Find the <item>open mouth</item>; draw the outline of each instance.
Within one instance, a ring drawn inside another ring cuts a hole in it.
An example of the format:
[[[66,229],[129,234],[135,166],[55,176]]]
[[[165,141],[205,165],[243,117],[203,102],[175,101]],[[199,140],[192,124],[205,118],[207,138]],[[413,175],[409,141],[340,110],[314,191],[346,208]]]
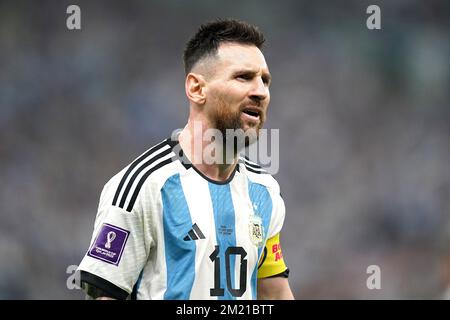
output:
[[[245,108],[242,112],[247,115],[251,116],[253,118],[259,119],[261,111],[259,109],[255,108]]]

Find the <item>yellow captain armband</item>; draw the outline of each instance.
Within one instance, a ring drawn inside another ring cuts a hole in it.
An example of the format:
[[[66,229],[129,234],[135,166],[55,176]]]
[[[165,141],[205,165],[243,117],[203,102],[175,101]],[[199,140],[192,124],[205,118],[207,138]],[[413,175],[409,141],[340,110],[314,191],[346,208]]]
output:
[[[283,259],[281,247],[278,233],[274,236],[266,241],[265,247],[258,264],[258,271],[257,278],[264,278],[282,274],[288,270]]]

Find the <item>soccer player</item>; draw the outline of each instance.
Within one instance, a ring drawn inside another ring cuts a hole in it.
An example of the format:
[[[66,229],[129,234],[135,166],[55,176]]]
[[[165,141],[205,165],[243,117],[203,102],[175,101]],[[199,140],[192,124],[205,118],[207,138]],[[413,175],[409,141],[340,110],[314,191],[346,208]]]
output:
[[[239,155],[241,149],[255,141],[265,120],[270,97],[269,89],[271,78],[261,47],[264,41],[263,35],[255,26],[235,20],[219,20],[202,25],[189,41],[184,51],[185,89],[190,106],[189,118],[186,127],[174,137],[165,140],[148,150],[117,174],[105,185],[101,195],[91,244],[79,267],[82,287],[92,298],[143,299],[294,299],[287,280],[289,272],[283,260],[279,237],[285,215],[285,208],[277,181],[257,164]],[[208,140],[208,130],[220,134]],[[238,134],[230,138],[229,129]]]

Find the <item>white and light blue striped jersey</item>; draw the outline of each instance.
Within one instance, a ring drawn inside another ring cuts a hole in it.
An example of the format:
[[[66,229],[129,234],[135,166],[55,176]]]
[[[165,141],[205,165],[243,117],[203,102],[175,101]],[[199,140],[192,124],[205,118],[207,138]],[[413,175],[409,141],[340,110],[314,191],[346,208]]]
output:
[[[189,163],[182,153],[175,154],[180,149],[178,142],[167,139],[147,151],[116,175],[104,186],[101,196],[91,244],[79,267],[84,288],[95,287],[114,298],[165,299],[257,299],[258,263],[261,257],[267,255],[265,248],[267,240],[278,235],[282,227],[285,215],[285,209],[278,184],[272,176],[256,164],[242,157],[228,181],[218,182],[210,180]],[[260,267],[265,262],[261,258]],[[271,273],[279,274],[279,269]]]

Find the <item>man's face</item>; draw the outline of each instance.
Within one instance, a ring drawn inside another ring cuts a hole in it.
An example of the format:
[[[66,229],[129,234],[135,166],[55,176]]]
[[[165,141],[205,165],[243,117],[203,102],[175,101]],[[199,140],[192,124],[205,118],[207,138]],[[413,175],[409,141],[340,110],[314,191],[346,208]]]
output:
[[[266,119],[266,114],[270,98],[269,86],[271,77],[266,62],[262,53],[256,46],[233,43],[222,43],[219,47],[217,55],[211,62],[211,71],[207,79],[205,111],[213,127],[220,130],[224,135],[227,129],[241,129],[245,132],[253,128],[258,134]]]

